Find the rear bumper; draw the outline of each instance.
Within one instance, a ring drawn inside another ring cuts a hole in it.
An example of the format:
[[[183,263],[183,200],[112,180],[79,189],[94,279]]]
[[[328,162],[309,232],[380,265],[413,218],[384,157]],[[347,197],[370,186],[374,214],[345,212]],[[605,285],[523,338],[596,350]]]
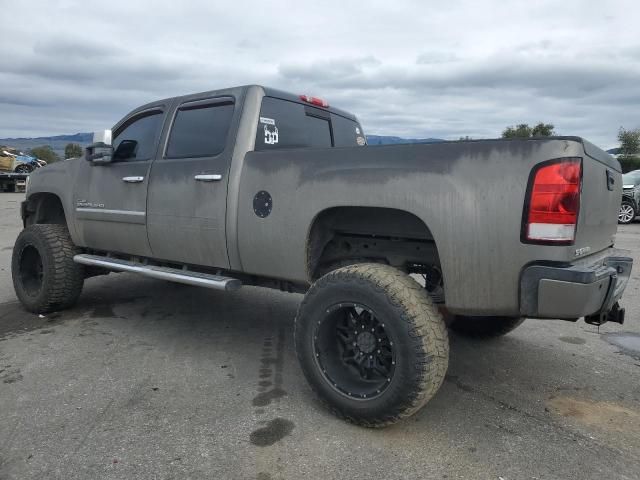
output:
[[[604,318],[614,307],[624,292],[630,276],[633,260],[627,256],[627,251],[610,248],[602,252],[588,257],[573,264],[564,266],[535,264],[527,267],[522,272],[520,286],[520,309],[523,316],[534,318],[576,319],[582,317],[590,317],[597,315]]]

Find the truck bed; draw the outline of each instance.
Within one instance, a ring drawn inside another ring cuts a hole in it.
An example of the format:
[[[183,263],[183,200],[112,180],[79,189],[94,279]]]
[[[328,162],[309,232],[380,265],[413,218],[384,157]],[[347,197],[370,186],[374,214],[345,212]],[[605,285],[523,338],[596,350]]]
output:
[[[610,170],[614,176],[620,177],[619,166],[614,159],[577,137],[552,137],[543,139],[517,140],[495,140],[327,149],[285,150],[274,152],[251,152],[246,155],[241,173],[238,199],[249,198],[259,191],[268,191],[273,199],[273,211],[267,221],[256,216],[251,208],[238,209],[237,253],[245,272],[307,282],[310,273],[306,270],[308,233],[314,221],[323,211],[344,206],[378,207],[409,212],[425,224],[437,249],[444,278],[447,307],[457,313],[518,315],[520,274],[525,265],[539,261],[569,264],[576,258],[590,255],[610,247],[617,227],[617,214],[622,186],[617,182],[612,191],[607,191],[605,171]],[[575,245],[553,246],[524,244],[520,238],[525,196],[531,171],[538,163],[562,157],[583,157],[584,184]]]

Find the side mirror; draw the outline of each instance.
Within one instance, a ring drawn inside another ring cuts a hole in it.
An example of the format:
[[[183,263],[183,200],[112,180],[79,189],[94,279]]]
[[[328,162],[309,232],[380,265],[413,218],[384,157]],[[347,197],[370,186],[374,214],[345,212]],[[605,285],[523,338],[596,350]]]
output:
[[[94,163],[95,164],[106,164],[111,162],[113,157],[112,136],[111,130],[102,130],[104,131],[94,132],[92,145],[86,146],[85,159]]]
[[[125,160],[131,159],[135,158],[138,144],[138,142],[134,140],[122,140],[119,144],[117,148],[113,153],[113,159],[120,161]]]

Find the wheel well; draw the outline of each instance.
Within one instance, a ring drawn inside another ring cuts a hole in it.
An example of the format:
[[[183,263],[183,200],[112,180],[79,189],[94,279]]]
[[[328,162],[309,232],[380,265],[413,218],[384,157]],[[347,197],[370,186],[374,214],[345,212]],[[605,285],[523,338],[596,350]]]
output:
[[[335,207],[321,212],[315,219],[309,231],[307,247],[307,266],[309,278],[314,280],[335,266],[348,263],[353,260],[386,263],[410,273],[423,273],[424,267],[440,267],[439,256],[433,235],[425,223],[413,214],[399,209],[369,207]]]
[[[39,193],[31,195],[26,205],[24,222],[25,226],[36,224],[66,224],[66,219],[63,206],[59,197],[52,193]]]

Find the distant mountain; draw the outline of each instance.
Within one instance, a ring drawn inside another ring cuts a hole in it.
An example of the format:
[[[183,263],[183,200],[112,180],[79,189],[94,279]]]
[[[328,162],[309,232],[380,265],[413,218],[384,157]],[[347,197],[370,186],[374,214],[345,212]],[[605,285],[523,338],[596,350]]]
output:
[[[60,157],[64,157],[64,148],[69,143],[76,143],[83,147],[91,143],[92,139],[92,133],[75,133],[77,134],[52,136],[29,138],[8,138],[0,139],[0,145],[10,146],[26,153],[29,149],[40,146],[49,145]],[[367,135],[367,141],[369,145],[409,144],[414,143],[433,143],[442,142],[446,140],[434,138],[411,139],[393,136]]]
[[[409,139],[400,137],[392,136],[367,135],[367,143],[370,145],[377,145],[400,144],[425,143],[433,143],[444,142],[445,140],[436,138],[414,139]]]
[[[34,137],[24,138],[26,137],[0,139],[0,142],[16,142],[27,141],[50,142],[65,141],[69,143],[86,143],[91,142],[92,138],[92,133],[78,133],[74,134],[68,135],[63,135],[43,137]]]
[[[75,143],[79,144],[83,147],[91,143],[93,137],[93,133],[75,133],[77,134],[29,138],[8,138],[0,139],[0,145],[10,146],[26,153],[31,148],[48,145],[62,158],[64,158],[64,149],[67,144],[71,143]]]

